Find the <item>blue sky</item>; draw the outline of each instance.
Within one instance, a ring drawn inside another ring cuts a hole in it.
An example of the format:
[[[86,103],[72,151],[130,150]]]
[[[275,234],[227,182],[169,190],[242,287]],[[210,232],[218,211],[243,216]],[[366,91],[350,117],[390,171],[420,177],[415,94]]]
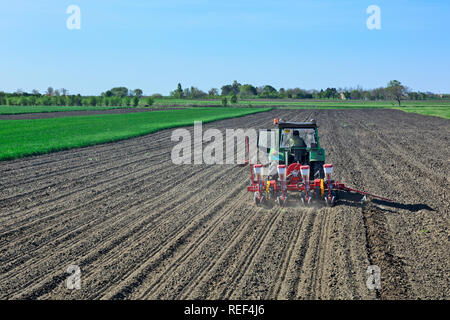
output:
[[[205,91],[212,87],[218,88],[235,80],[256,85],[270,84],[276,87],[315,89],[330,87],[355,87],[372,88],[386,85],[389,80],[397,79],[414,90],[450,93],[450,0],[401,0],[391,1],[369,0],[327,1],[323,0],[295,1],[234,0],[220,1],[192,0],[122,0],[18,0],[12,1],[0,0],[0,33],[1,37],[0,64],[0,91],[12,92],[21,89],[27,91],[37,89],[43,92],[49,86],[68,89],[70,93],[98,94],[114,86],[143,89],[145,94],[161,93],[168,94],[180,82],[185,86],[195,86]],[[72,3],[81,8],[81,30],[70,30],[66,28],[67,8]],[[370,30],[365,26],[369,15],[365,11],[372,4],[381,8],[381,30]]]

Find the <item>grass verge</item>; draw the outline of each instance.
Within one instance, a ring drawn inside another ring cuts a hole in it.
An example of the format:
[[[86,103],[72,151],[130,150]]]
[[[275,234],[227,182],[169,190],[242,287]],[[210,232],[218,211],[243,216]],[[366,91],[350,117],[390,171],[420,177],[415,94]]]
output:
[[[399,110],[406,112],[415,113],[423,115],[431,116],[435,116],[447,119],[450,119],[450,106],[439,106],[433,107],[430,106],[426,107],[410,107],[402,108],[404,107],[399,107],[393,108]]]

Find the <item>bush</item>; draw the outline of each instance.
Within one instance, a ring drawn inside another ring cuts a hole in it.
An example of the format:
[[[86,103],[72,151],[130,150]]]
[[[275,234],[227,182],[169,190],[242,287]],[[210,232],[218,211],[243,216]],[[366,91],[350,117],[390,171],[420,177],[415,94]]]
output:
[[[231,97],[230,101],[231,103],[236,104],[238,100],[236,94],[233,94]]]
[[[154,99],[162,99],[163,97],[161,94],[157,93],[153,94],[151,97]]]
[[[228,103],[228,101],[226,97],[223,97],[222,100],[222,106],[226,107]]]
[[[82,106],[89,106],[89,98],[82,98],[81,102],[82,104]]]
[[[97,100],[95,96],[91,96],[90,98],[89,96],[88,102],[89,106],[96,106],[97,104]]]
[[[152,97],[148,97],[144,100],[146,100],[146,105],[148,106],[152,106],[154,103],[154,98]]]
[[[120,105],[123,106],[130,106],[132,104],[131,99],[128,95],[127,97],[125,97],[121,99],[120,100]]]
[[[149,106],[153,105],[154,101],[152,97],[145,97],[147,98],[140,99],[139,103],[139,107],[151,107]]]
[[[133,97],[132,101],[132,105],[133,107],[137,107],[139,103],[139,99],[140,101],[139,97],[135,96],[136,97]]]

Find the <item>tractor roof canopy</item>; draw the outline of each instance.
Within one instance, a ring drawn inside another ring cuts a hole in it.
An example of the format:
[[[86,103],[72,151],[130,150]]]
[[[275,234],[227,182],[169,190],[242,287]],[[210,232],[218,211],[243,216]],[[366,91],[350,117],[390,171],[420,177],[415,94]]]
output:
[[[278,122],[278,127],[283,129],[284,128],[309,128],[316,129],[317,127],[317,125],[315,121],[314,120],[310,122]]]

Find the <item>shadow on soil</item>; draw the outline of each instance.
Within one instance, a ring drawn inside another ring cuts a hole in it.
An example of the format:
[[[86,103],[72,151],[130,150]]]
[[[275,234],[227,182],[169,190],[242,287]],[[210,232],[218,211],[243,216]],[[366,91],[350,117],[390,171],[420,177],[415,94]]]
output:
[[[412,212],[417,212],[421,210],[435,211],[436,210],[432,208],[425,204],[406,204],[394,202],[390,202],[382,200],[376,199],[371,200],[374,204],[400,209],[406,210]]]
[[[373,198],[370,200],[373,204],[384,207],[379,207],[380,210],[395,213],[397,212],[387,209],[386,207],[390,208],[399,209],[405,210],[411,212],[417,212],[421,210],[435,211],[436,210],[425,204],[407,204],[395,202],[391,202],[379,199]],[[339,198],[338,205],[343,205],[355,207],[361,207],[362,203],[363,196],[359,194],[345,193],[344,192],[339,194]]]

